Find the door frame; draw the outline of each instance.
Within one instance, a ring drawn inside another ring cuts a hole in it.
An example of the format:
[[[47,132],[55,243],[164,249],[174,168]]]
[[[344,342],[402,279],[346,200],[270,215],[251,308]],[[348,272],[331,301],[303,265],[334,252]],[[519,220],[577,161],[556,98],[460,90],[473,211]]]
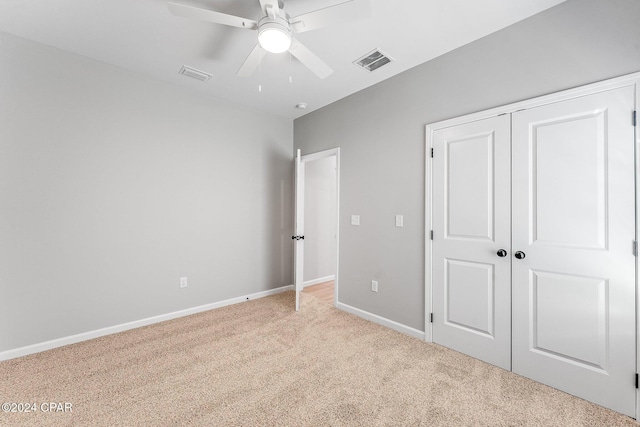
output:
[[[433,146],[433,134],[437,130],[504,114],[510,114],[520,110],[532,108],[622,87],[633,86],[635,91],[635,107],[636,113],[640,108],[640,72],[629,74],[542,96],[513,103],[441,121],[430,123],[425,126],[425,276],[425,341],[433,343],[432,325],[430,321],[430,315],[433,311],[432,298],[432,242],[429,235],[433,229],[432,214],[432,199],[433,167],[431,154]],[[635,159],[635,192],[636,242],[640,241],[639,227],[640,223],[640,116],[636,120],[634,141]],[[636,296],[636,372],[640,371],[640,294],[638,287],[640,272],[638,257],[636,255],[636,276],[635,280]],[[640,390],[636,388],[636,419],[640,419]]]
[[[336,147],[318,152],[302,155],[300,159],[301,163],[305,164],[314,161],[332,157],[336,157],[336,188],[335,195],[336,199],[335,208],[335,233],[336,257],[335,268],[334,291],[334,299],[333,306],[337,306],[338,301],[339,281],[339,231],[340,227],[339,223],[340,215],[340,148]],[[305,182],[303,182],[303,195],[305,191]],[[294,265],[294,278],[296,273],[295,270],[295,262]],[[294,187],[297,187],[298,183],[294,183]],[[304,259],[302,263],[304,269]],[[296,218],[294,218],[294,223],[296,222]]]

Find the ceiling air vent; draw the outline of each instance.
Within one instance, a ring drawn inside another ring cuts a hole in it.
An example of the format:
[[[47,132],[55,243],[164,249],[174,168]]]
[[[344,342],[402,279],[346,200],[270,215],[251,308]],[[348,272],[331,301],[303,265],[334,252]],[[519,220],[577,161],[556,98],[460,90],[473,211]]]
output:
[[[354,62],[354,64],[370,72],[374,71],[387,64],[393,60],[385,54],[380,51],[381,50],[376,49],[362,57]]]
[[[211,74],[192,68],[185,65],[180,69],[179,74],[199,80],[205,82],[203,81],[208,81],[212,76]]]

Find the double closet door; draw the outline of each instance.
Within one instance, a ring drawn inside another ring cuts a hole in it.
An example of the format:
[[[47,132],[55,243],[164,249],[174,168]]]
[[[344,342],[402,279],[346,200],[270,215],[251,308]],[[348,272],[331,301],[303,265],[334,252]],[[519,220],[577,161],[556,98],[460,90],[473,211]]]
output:
[[[631,119],[634,108],[634,86],[627,86],[433,131],[432,142],[434,150],[432,173],[432,275],[433,341],[498,366],[610,408],[635,417],[636,328],[635,323],[635,252],[634,126]]]

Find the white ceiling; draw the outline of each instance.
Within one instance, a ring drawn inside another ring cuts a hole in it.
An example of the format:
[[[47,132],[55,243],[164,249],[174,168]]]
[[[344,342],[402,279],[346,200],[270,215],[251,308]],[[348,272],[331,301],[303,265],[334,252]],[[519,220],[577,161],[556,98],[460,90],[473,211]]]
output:
[[[237,104],[291,118],[296,118],[445,53],[560,3],[565,0],[371,0],[371,15],[348,24],[340,24],[300,34],[295,36],[335,71],[330,77],[321,80],[288,54],[268,54],[254,76],[246,78],[236,76],[236,72],[257,42],[257,32],[191,20],[170,15],[165,0],[0,0],[0,30],[54,47],[82,55],[155,78],[174,83]],[[194,4],[256,20],[261,16],[259,0],[183,0],[184,4]],[[396,61],[372,73],[358,68],[351,63],[377,47]],[[345,0],[285,0],[285,9],[291,17],[335,4]],[[213,78],[206,82],[197,81],[177,74],[183,64],[214,74]],[[302,102],[309,104],[307,110],[298,110],[293,106]],[[261,82],[262,92],[257,91]]]

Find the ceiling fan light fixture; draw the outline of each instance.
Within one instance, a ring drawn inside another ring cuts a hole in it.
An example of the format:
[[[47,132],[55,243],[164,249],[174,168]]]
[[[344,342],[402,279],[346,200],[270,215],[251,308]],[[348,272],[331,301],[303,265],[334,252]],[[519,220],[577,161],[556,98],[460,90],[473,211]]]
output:
[[[273,53],[281,53],[287,51],[291,45],[291,31],[287,22],[281,19],[276,19],[274,20],[269,19],[260,23],[258,39],[260,45],[267,51]]]

